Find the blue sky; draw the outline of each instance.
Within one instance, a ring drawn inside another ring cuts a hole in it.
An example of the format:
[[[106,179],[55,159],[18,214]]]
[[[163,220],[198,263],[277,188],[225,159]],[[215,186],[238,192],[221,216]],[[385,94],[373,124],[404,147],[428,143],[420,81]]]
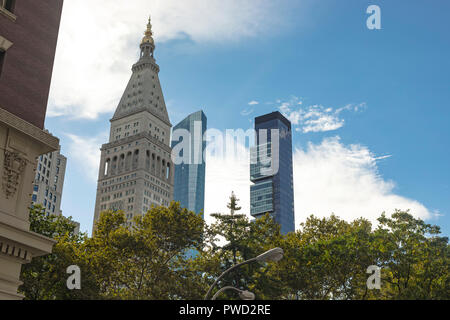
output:
[[[81,222],[83,231],[91,231],[95,199],[99,146],[106,142],[110,119],[131,74],[130,68],[138,57],[138,44],[144,30],[147,17],[151,12],[157,46],[156,59],[161,68],[160,77],[171,121],[174,125],[190,113],[203,109],[208,118],[208,127],[223,130],[234,128],[251,129],[253,117],[279,109],[293,121],[296,225],[311,213],[325,216],[333,212],[347,219],[363,216],[373,220],[384,210],[416,208],[412,213],[442,227],[444,235],[450,232],[450,166],[449,155],[450,45],[448,12],[450,7],[449,1],[347,1],[319,0],[278,1],[276,5],[268,1],[154,1],[132,0],[135,5],[125,9],[104,0],[100,0],[86,14],[78,3],[65,3],[46,123],[46,127],[61,139],[62,151],[68,158],[62,206],[63,213]],[[223,187],[224,194],[216,195],[207,192],[206,211],[224,210],[229,191],[236,190],[246,209],[249,195],[248,163],[230,157],[226,159],[207,159],[207,188]],[[366,8],[373,3],[381,8],[381,30],[368,30]],[[79,16],[85,14],[81,27]]]

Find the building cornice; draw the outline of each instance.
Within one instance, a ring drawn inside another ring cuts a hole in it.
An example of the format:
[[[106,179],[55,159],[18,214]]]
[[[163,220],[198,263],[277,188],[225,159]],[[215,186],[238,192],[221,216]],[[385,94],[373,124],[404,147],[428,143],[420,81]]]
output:
[[[169,146],[163,143],[149,134],[148,132],[142,132],[125,138],[102,145],[101,151],[112,148],[121,146],[122,145],[133,142],[142,138],[145,138],[149,140],[154,144],[170,154],[171,154],[172,150]]]
[[[20,229],[0,222],[0,255],[16,260],[20,260],[30,262],[33,257],[45,255],[52,251],[52,248],[56,241],[36,233]]]
[[[144,106],[137,109],[133,109],[122,115],[118,117],[114,117],[110,120],[111,124],[113,121],[119,120],[132,115],[144,112],[148,112],[159,120],[166,124],[171,128],[172,128],[172,124],[169,122],[165,120],[160,118],[160,116],[151,111],[150,108],[148,108]]]
[[[55,137],[47,132],[41,129],[13,114],[2,108],[0,104],[0,122],[24,134],[33,140],[36,140],[43,144],[47,146],[49,151],[55,150],[59,148],[59,139]]]
[[[160,68],[156,62],[152,59],[143,59],[133,65],[132,70],[134,72],[136,72],[142,70],[146,68],[149,68],[156,73],[158,73],[160,72]]]

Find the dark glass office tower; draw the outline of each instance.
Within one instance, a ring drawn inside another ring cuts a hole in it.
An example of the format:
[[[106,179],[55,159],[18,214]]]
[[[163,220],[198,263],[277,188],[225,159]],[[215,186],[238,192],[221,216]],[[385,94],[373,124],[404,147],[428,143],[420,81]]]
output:
[[[174,200],[180,203],[182,207],[194,212],[198,214],[204,210],[205,180],[205,159],[203,159],[203,154],[206,147],[206,143],[203,138],[207,128],[207,119],[203,111],[199,111],[188,116],[173,128],[172,148],[176,157],[174,166],[175,170],[174,175]],[[183,143],[183,148],[179,145]]]
[[[270,213],[281,227],[281,232],[284,234],[295,231],[294,211],[293,175],[292,152],[292,140],[291,123],[279,112],[275,112],[255,118],[256,142],[256,146],[251,149],[250,179],[253,183],[250,189],[250,205],[251,215],[256,218],[260,217],[266,213]]]

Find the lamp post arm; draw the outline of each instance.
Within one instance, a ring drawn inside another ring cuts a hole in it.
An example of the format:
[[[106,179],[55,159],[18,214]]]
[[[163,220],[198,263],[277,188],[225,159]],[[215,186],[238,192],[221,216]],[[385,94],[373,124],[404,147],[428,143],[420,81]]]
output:
[[[217,297],[223,292],[227,290],[233,290],[239,293],[243,292],[242,291],[238,289],[231,286],[227,286],[221,289],[213,296],[211,300],[216,300]]]
[[[207,300],[213,289],[220,280],[221,279],[228,273],[235,269],[240,267],[246,264],[252,263],[252,262],[256,261],[256,258],[253,258],[248,260],[231,267],[225,271],[217,278],[213,284],[209,289],[204,298],[204,300]]]

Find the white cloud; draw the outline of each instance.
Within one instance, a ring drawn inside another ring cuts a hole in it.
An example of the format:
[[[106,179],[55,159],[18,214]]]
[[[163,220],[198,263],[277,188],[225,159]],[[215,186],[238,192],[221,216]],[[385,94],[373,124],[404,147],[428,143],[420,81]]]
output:
[[[253,113],[254,111],[254,109],[245,109],[241,111],[241,115],[243,116],[247,116]]]
[[[338,129],[344,126],[345,120],[340,118],[338,113],[330,113],[333,111],[327,111],[333,108],[329,108],[324,110],[323,106],[312,106],[308,112],[303,116],[303,127],[302,129],[303,133],[314,132],[320,132],[333,131]]]
[[[100,149],[102,145],[108,138],[108,133],[105,132],[95,137],[84,137],[71,134],[67,134],[71,141],[68,150],[68,158],[73,162],[76,169],[79,172],[92,183],[96,183],[98,178],[99,171],[100,155],[101,154]]]
[[[250,200],[249,182],[250,172],[249,168],[250,166],[249,150],[240,144],[237,144],[236,152],[230,152],[215,155],[207,149],[206,164],[205,201],[205,219],[207,223],[211,223],[215,220],[209,215],[213,213],[230,213],[226,206],[233,191],[241,201],[239,203],[242,208],[240,212],[249,216]]]
[[[378,172],[377,160],[388,159],[390,155],[378,157],[371,152],[367,147],[357,144],[345,145],[341,142],[339,137],[325,138],[320,144],[309,143],[304,149],[296,149],[293,156],[294,172],[294,190],[296,221],[296,228],[311,214],[320,217],[327,217],[333,213],[348,221],[363,217],[375,223],[380,214],[384,211],[389,215],[396,209],[411,209],[412,214],[423,219],[438,218],[439,212],[432,212],[422,204],[416,200],[395,194],[395,182],[385,180]],[[225,213],[229,212],[226,206],[233,190],[240,200],[241,212],[249,215],[250,206],[249,155],[249,149],[238,143],[234,152],[220,153],[215,154],[207,149],[206,168],[205,218],[208,223],[214,222],[209,214],[218,212]],[[68,157],[73,163],[75,168],[92,183],[97,183],[101,144],[107,140],[107,132],[92,138],[68,134],[71,141],[68,151]]]
[[[247,104],[253,106],[255,105],[258,105],[259,103],[259,102],[254,100],[252,101],[251,101]]]
[[[296,223],[302,222],[311,214],[321,217],[329,216],[332,212],[346,220],[353,220],[362,216],[374,222],[384,210],[389,215],[396,209],[411,209],[412,214],[423,219],[429,218],[433,215],[424,205],[415,200],[395,194],[395,182],[384,180],[378,171],[377,162],[378,158],[366,147],[356,144],[345,146],[338,137],[324,139],[321,144],[315,145],[310,142],[305,150],[297,149],[294,153],[294,183]]]
[[[143,35],[149,14],[151,14],[154,34],[157,44],[168,40],[187,37],[196,42],[209,42],[219,44],[230,43],[261,34],[279,32],[281,25],[286,23],[280,11],[284,5],[267,0],[254,1],[250,0],[191,0],[187,1],[169,0],[134,0],[129,2],[105,0],[97,0],[89,2],[72,0],[65,2],[64,6],[49,102],[48,115],[95,119],[99,114],[114,111],[131,73],[131,65],[137,61],[139,42]]]
[[[329,216],[333,213],[348,221],[363,217],[375,223],[383,211],[390,215],[395,209],[411,209],[411,213],[415,216],[425,219],[435,216],[420,202],[396,194],[394,182],[385,180],[378,172],[377,162],[390,156],[376,157],[367,147],[357,144],[345,146],[338,137],[324,139],[320,144],[309,143],[305,149],[296,149],[293,156],[294,166],[294,188],[296,223],[297,228],[311,214],[321,217]],[[228,212],[226,205],[230,194],[233,190],[241,200],[242,213],[249,214],[249,188],[250,188],[248,159],[242,158],[241,154],[248,154],[248,150],[240,145],[240,153],[219,157],[208,155],[207,159],[205,216],[208,223],[212,222],[209,213],[220,212]]]
[[[357,105],[349,104],[343,107],[335,109],[331,107],[325,107],[321,105],[317,105],[303,106],[303,101],[299,98],[294,96],[288,101],[283,102],[279,101],[278,103],[282,103],[278,107],[281,112],[289,119],[297,132],[309,133],[310,132],[322,132],[333,131],[343,127],[346,121],[342,117],[341,113],[344,111],[358,112],[364,110],[367,104],[363,103]]]

